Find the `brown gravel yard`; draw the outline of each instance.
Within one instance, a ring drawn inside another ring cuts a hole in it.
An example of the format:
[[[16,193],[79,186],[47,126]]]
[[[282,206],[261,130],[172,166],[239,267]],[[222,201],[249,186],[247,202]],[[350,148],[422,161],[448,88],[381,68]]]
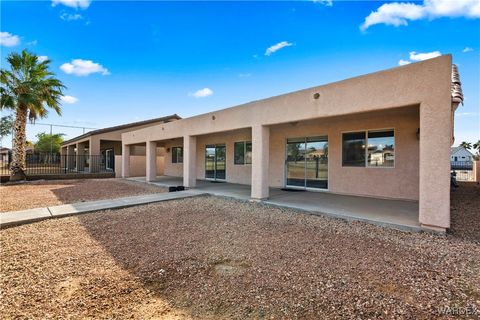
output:
[[[12,185],[4,184],[0,186],[0,212],[12,211],[65,204],[78,202],[107,199],[144,194],[163,192],[162,188],[137,182],[111,178],[113,179],[85,179],[63,180],[49,180],[29,181],[25,183]]]
[[[351,319],[382,318],[425,319],[442,318],[438,307],[480,308],[480,240],[471,234],[479,228],[479,196],[473,201],[456,201],[464,194],[478,194],[480,186],[468,185],[453,192],[454,222],[462,221],[461,215],[471,216],[475,229],[462,222],[454,226],[453,233],[443,236],[424,233],[410,234],[357,222],[348,222],[249,203],[213,197],[199,197],[47,221],[1,230],[1,243],[2,248],[0,310],[3,318],[161,318],[173,319],[196,318],[262,318]]]

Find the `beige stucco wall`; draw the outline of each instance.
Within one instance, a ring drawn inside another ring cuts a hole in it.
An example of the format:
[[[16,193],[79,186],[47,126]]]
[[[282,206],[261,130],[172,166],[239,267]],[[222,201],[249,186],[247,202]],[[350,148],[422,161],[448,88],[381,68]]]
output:
[[[382,112],[369,113],[346,117],[340,117],[310,121],[293,125],[289,124],[272,127],[270,133],[270,185],[275,187],[284,186],[285,182],[285,144],[287,138],[319,136],[328,136],[329,148],[329,191],[336,193],[403,199],[418,200],[419,190],[419,142],[416,133],[419,123],[418,106]],[[391,129],[395,130],[395,168],[342,167],[342,132],[385,129]]]
[[[322,136],[328,136],[329,142],[329,191],[337,193],[401,199],[418,200],[419,188],[419,143],[416,133],[419,126],[419,113],[418,106],[381,112],[360,114],[348,117],[336,117],[276,126],[272,126],[270,132],[270,150],[269,185],[273,187],[283,187],[285,183],[285,144],[287,138]],[[395,168],[376,168],[342,167],[341,135],[343,131],[386,129],[395,129]],[[209,144],[226,144],[226,181],[241,184],[251,184],[251,165],[234,165],[234,143],[240,141],[251,141],[251,129],[242,129],[229,132],[201,136],[197,137],[197,151],[196,170],[198,179],[205,179],[205,147]],[[172,176],[182,176],[183,164],[171,164],[171,154],[167,154],[165,158],[165,174]],[[165,143],[169,146],[182,146],[182,140],[178,139],[173,142]]]
[[[145,176],[146,172],[146,156],[130,155],[130,177],[140,177]],[[122,155],[115,155],[115,177],[119,179],[122,175]],[[157,156],[156,162],[157,174],[159,176],[165,174],[164,169],[164,156]]]

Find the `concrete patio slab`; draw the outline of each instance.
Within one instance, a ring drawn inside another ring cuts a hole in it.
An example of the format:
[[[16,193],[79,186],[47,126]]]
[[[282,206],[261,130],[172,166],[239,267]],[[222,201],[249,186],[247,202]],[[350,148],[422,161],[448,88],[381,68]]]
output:
[[[270,194],[269,198],[260,202],[264,204],[298,210],[314,214],[349,220],[361,221],[399,230],[416,232],[425,230],[432,231],[422,228],[418,220],[418,202],[412,201],[385,199],[335,194],[326,192],[294,191],[287,191],[277,188],[270,188]],[[230,183],[197,180],[195,190],[204,191],[211,195],[235,198],[241,200],[251,200],[250,186]],[[164,187],[184,185],[182,177],[158,176],[156,180],[148,183]],[[145,177],[127,178],[139,182],[146,182]]]
[[[73,215],[109,209],[115,209],[170,200],[180,199],[209,194],[199,190],[186,190],[184,191],[165,193],[161,193],[128,197],[113,199],[83,202],[49,207],[2,213],[0,215],[0,228],[11,226],[24,224],[52,218],[58,218]]]

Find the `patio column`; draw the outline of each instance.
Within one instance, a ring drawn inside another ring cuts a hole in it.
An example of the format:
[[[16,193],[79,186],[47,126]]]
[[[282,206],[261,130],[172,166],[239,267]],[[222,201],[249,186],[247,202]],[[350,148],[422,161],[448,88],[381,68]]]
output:
[[[251,198],[259,200],[269,198],[269,145],[270,127],[258,125],[252,127],[252,156],[251,191]]]
[[[101,168],[102,167],[102,163],[100,147],[100,139],[94,137],[90,137],[89,142],[89,160],[90,158],[89,168],[90,172],[97,172],[102,171],[99,169],[105,169],[105,167]]]
[[[156,178],[156,151],[157,143],[152,141],[147,141],[146,144],[146,181],[154,181]]]
[[[452,141],[452,128],[450,98],[448,95],[448,106],[440,105],[430,105],[423,102],[420,107],[420,137],[419,192],[419,221],[422,226],[439,231],[445,231],[445,229],[450,227],[450,148]]]
[[[184,187],[192,188],[196,186],[196,136],[184,136],[183,141],[183,181]]]
[[[125,144],[122,144],[122,175],[121,173],[122,178],[128,178],[130,174],[130,146]]]
[[[75,145],[68,145],[67,148],[67,159],[66,164],[67,168],[69,171],[75,169],[75,153],[74,148],[75,150]]]
[[[77,150],[76,157],[76,170],[79,171],[83,171],[85,166],[85,144],[83,143],[77,143],[76,146]]]

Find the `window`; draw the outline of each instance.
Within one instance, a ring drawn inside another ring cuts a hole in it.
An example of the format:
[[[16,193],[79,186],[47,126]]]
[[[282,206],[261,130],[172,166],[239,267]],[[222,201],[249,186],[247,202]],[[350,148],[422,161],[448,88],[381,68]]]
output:
[[[370,167],[394,167],[394,160],[395,156],[394,137],[394,130],[390,130],[386,131],[368,131],[368,149],[367,147],[368,160],[367,165]]]
[[[364,167],[365,165],[365,149],[366,141],[365,132],[355,132],[351,133],[343,133],[342,163],[343,166]]]
[[[342,166],[363,167],[394,167],[395,151],[395,147],[394,130],[372,130],[365,132],[366,131],[358,132],[344,133],[342,137],[343,146],[342,151]]]
[[[172,163],[183,163],[183,147],[172,147]]]
[[[234,164],[237,165],[251,164],[252,162],[252,143],[250,142],[244,141],[242,142],[235,142],[234,147]]]

